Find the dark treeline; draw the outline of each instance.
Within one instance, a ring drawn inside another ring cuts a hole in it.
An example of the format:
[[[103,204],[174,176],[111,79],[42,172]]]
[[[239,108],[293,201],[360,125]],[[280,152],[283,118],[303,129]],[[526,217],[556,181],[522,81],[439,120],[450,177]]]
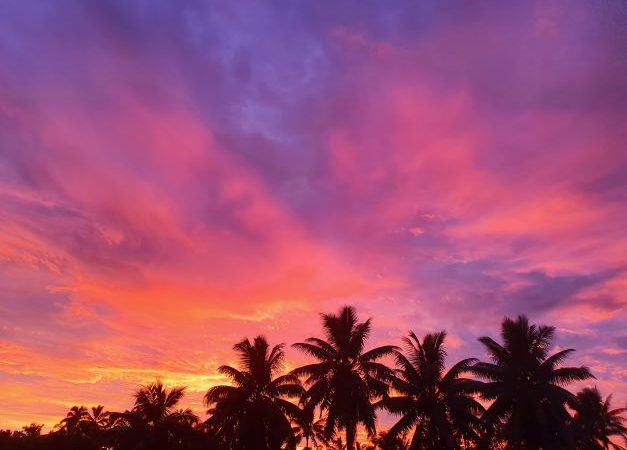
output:
[[[626,409],[612,409],[609,396],[605,400],[596,388],[587,388],[575,394],[567,389],[571,383],[594,378],[588,368],[563,365],[573,349],[551,353],[555,328],[529,324],[526,317],[504,318],[499,341],[484,336],[479,339],[487,351],[490,360],[465,359],[453,364],[446,363],[445,332],[429,334],[421,338],[412,333],[404,338],[401,346],[389,345],[368,349],[365,345],[371,330],[371,321],[359,322],[352,307],[345,307],[336,314],[322,314],[323,336],[309,338],[293,346],[311,358],[311,363],[284,373],[284,344],[271,346],[263,336],[237,343],[234,348],[240,358],[237,367],[221,366],[219,372],[230,379],[230,384],[211,387],[205,395],[208,419],[202,422],[191,410],[179,407],[185,388],[167,388],[158,382],[141,388],[135,393],[133,409],[122,412],[107,412],[101,405],[90,409],[80,406],[73,407],[50,434],[41,434],[42,425],[32,424],[19,431],[0,431],[0,448],[14,450],[201,450],[270,450],[304,448],[343,450],[447,450],[468,449],[563,450],[624,449],[627,433],[622,415]],[[378,411],[386,411],[394,417],[394,423],[387,431],[377,433],[376,420]],[[358,442],[358,428],[369,436],[368,443]]]

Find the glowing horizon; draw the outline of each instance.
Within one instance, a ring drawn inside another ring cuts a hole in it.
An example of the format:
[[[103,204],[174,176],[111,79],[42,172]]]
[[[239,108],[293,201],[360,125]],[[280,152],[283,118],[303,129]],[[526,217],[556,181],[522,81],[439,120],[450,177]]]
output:
[[[349,303],[375,322],[370,344],[395,343],[407,332],[448,331],[449,363],[467,356],[486,358],[476,337],[497,336],[503,315],[527,314],[533,322],[557,326],[557,346],[578,349],[569,362],[590,366],[598,379],[593,382],[619,406],[627,403],[627,76],[626,5],[618,1],[590,4],[561,1],[469,3],[432,1],[383,4],[316,2],[279,7],[259,2],[174,4],[170,2],[82,2],[67,0],[39,6],[11,0],[0,5],[0,263],[0,428],[15,428],[33,422],[55,425],[71,406],[104,404],[108,410],[126,410],[136,387],[159,378],[169,385],[188,385],[184,404],[203,414],[202,395],[217,381],[216,366],[235,362],[231,346],[245,336],[266,335],[271,343],[291,343],[321,333],[317,314]],[[295,365],[305,358],[288,348],[288,364]]]

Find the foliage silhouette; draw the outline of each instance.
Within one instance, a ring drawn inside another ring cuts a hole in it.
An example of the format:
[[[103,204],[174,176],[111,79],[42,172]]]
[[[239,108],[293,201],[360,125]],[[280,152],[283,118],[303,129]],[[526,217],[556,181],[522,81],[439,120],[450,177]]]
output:
[[[471,372],[485,381],[481,388],[481,395],[484,400],[491,402],[483,416],[483,421],[489,432],[488,436],[494,436],[507,442],[510,447],[532,450],[541,449],[562,449],[572,447],[573,443],[569,425],[571,418],[565,406],[574,403],[575,396],[564,388],[568,383],[593,378],[587,367],[558,367],[574,350],[569,348],[549,356],[555,331],[554,327],[530,325],[528,319],[522,315],[514,320],[506,317],[501,324],[502,345],[489,337],[482,337],[478,340],[485,346],[492,362],[479,362],[470,367]]]
[[[239,354],[240,369],[222,365],[218,371],[229,378],[233,384],[216,386],[209,389],[205,397],[210,417],[206,425],[233,448],[239,450],[276,450],[285,445],[289,448],[296,448],[296,437],[289,420],[298,418],[301,410],[283,397],[300,397],[304,392],[297,377],[292,374],[279,375],[284,361],[283,343],[270,348],[265,336],[258,336],[251,343],[247,338],[234,346],[234,350]]]
[[[347,306],[341,309],[338,314],[322,314],[322,322],[326,339],[311,337],[304,342],[293,344],[298,349],[314,357],[318,362],[300,367],[291,372],[295,375],[306,377],[307,390],[303,397],[303,402],[314,407],[320,407],[327,415],[325,426],[325,436],[330,439],[339,430],[345,430],[347,448],[353,450],[358,424],[362,423],[370,436],[376,434],[376,415],[371,399],[387,395],[389,387],[387,383],[393,376],[393,371],[377,360],[391,353],[399,347],[389,345],[380,347],[364,352],[365,343],[371,329],[371,319],[359,323],[353,307]]]
[[[404,349],[390,345],[363,351],[371,326],[370,320],[358,322],[354,308],[344,307],[336,314],[322,314],[324,339],[312,338],[293,345],[316,360],[286,374],[282,373],[284,360],[283,344],[271,347],[265,338],[245,339],[234,346],[240,361],[237,367],[221,366],[218,371],[230,379],[231,384],[211,387],[205,395],[209,418],[201,423],[191,410],[179,407],[185,388],[167,388],[159,382],[142,387],[135,393],[133,408],[123,412],[107,412],[103,406],[92,407],[74,406],[50,433],[41,434],[43,425],[31,424],[18,431],[0,430],[0,450],[294,450],[298,444],[330,450],[467,450],[586,450],[625,449],[619,442],[627,439],[623,416],[625,408],[611,409],[611,395],[604,400],[596,388],[585,388],[576,395],[567,390],[568,383],[590,379],[592,375],[586,367],[562,367],[563,362],[574,350],[564,350],[551,355],[550,351],[555,331],[553,327],[531,325],[524,315],[514,319],[504,318],[501,327],[501,344],[488,337],[479,338],[491,357],[490,363],[465,358],[446,370],[445,332],[426,334],[422,340],[412,333],[403,339]],[[386,432],[375,436],[376,414],[379,407],[397,415],[397,422]],[[370,438],[369,443],[355,441],[358,425],[362,425]],[[382,362],[393,359],[397,365],[394,370]],[[305,390],[299,378],[304,376]]]
[[[121,413],[111,413],[111,430],[113,448],[126,449],[166,450],[184,448],[194,439],[193,427],[198,421],[197,416],[189,409],[175,409],[184,395],[184,387],[168,389],[158,382],[141,388],[134,394],[135,402],[132,410]]]
[[[445,362],[446,352],[443,344],[447,334],[443,331],[435,334],[427,334],[422,341],[412,332],[403,339],[406,349],[405,353],[396,351],[397,375],[391,379],[392,389],[400,395],[385,397],[378,405],[396,415],[400,415],[400,419],[388,430],[386,438],[390,446],[398,438],[409,431],[414,430],[410,448],[414,450],[425,449],[455,450],[461,446],[478,440],[481,423],[479,416],[484,410],[483,406],[472,396],[481,390],[481,383],[461,376],[477,361],[473,359],[464,359],[445,372]]]
[[[294,425],[293,429],[298,443],[304,441],[305,445],[304,449],[311,449],[310,444],[315,448],[327,441],[325,437],[325,418],[320,418],[316,419],[314,408],[310,405],[304,405],[297,416],[293,419]]]
[[[627,444],[627,429],[624,425],[625,420],[621,416],[627,408],[611,409],[611,395],[604,400],[596,388],[585,388],[577,394],[577,399],[573,406],[575,412],[573,420],[574,431],[577,441],[577,446],[582,450],[604,450],[608,449],[621,450],[625,449],[611,439],[615,437],[620,438]]]

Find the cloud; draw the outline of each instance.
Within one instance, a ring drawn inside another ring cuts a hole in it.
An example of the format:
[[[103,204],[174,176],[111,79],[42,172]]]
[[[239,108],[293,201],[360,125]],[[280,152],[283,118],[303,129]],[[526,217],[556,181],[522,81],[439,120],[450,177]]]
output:
[[[624,367],[614,350],[620,349],[625,311],[625,168],[626,111],[624,4],[619,1],[574,5],[562,1],[468,5],[452,2],[338,3],[318,2],[295,6],[248,3],[238,9],[228,2],[178,4],[130,2],[85,3],[65,0],[50,6],[25,7],[24,2],[4,2],[0,21],[0,119],[0,333],[3,352],[0,387],[16,394],[0,400],[13,425],[34,420],[50,424],[74,403],[102,402],[117,408],[126,407],[132,387],[161,375],[171,383],[193,385],[192,404],[200,411],[201,387],[215,382],[215,367],[230,360],[233,341],[264,332],[274,342],[292,342],[320,332],[316,314],[350,302],[376,321],[373,343],[395,341],[410,328],[420,333],[446,329],[456,338],[449,357],[482,356],[476,336],[495,335],[505,314],[529,313],[534,320],[559,326],[559,346],[577,346],[577,358],[597,368],[600,387],[624,392]],[[303,358],[290,351],[291,365]]]

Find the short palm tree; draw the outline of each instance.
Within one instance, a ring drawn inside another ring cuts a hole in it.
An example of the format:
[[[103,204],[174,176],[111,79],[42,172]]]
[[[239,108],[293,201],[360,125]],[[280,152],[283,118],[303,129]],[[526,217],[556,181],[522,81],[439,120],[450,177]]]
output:
[[[315,410],[309,405],[305,405],[300,411],[298,415],[293,420],[294,425],[293,429],[295,433],[297,442],[305,441],[305,449],[317,448],[320,444],[325,442],[324,430],[325,418],[320,418],[316,419],[315,414]],[[313,447],[309,447],[311,443]]]
[[[145,449],[154,449],[154,450],[179,448],[184,446],[184,441],[189,435],[192,425],[196,423],[198,419],[190,409],[181,410],[176,407],[184,395],[184,388],[173,388],[169,390],[159,382],[140,388],[135,395],[135,403],[132,410],[121,413],[112,413],[111,418],[116,436],[116,441],[122,448]]]
[[[394,437],[388,436],[386,431],[382,431],[372,438],[372,442],[375,446],[375,448],[383,450],[410,450],[410,442],[407,438],[407,433],[402,433],[398,434]]]
[[[353,450],[358,424],[363,424],[370,436],[376,433],[376,413],[371,401],[388,393],[387,380],[391,379],[394,371],[376,360],[392,353],[398,347],[392,346],[383,346],[364,352],[365,343],[371,329],[371,319],[359,324],[354,308],[347,306],[341,309],[338,314],[322,314],[322,321],[326,339],[311,337],[304,342],[293,344],[296,348],[316,358],[318,362],[301,367],[291,371],[294,375],[306,377],[307,390],[302,400],[306,404],[320,408],[326,413],[325,434],[328,440],[339,430],[345,430],[347,448]]]
[[[73,406],[66,415],[57,426],[60,432],[64,433],[71,436],[83,433],[85,420],[89,414],[87,410],[84,406]]]
[[[578,448],[582,450],[624,450],[625,447],[619,445],[612,441],[612,437],[622,438],[627,444],[627,428],[624,424],[626,419],[622,417],[623,413],[627,412],[627,408],[611,409],[611,395],[604,400],[596,388],[585,388],[577,394],[577,398],[573,406],[575,412],[573,422]]]
[[[327,445],[326,450],[347,450],[347,446],[345,442],[343,441],[341,436],[338,436],[330,441]]]
[[[389,446],[398,438],[408,432],[413,432],[410,448],[414,450],[430,449],[455,450],[468,443],[477,441],[481,425],[479,416],[484,410],[483,406],[472,396],[480,390],[481,383],[461,376],[477,361],[473,359],[465,359],[456,363],[445,373],[445,362],[446,352],[444,346],[446,331],[433,334],[427,334],[422,341],[412,332],[403,339],[407,352],[396,351],[396,358],[399,368],[391,383],[394,391],[400,395],[386,397],[377,404],[395,415],[400,415],[400,419],[387,431],[386,440]]]
[[[549,356],[555,332],[554,327],[530,325],[526,316],[520,316],[515,320],[506,317],[501,324],[501,336],[503,344],[498,343],[489,337],[482,337],[478,340],[484,345],[490,356],[491,362],[480,362],[471,367],[471,371],[485,381],[481,393],[483,399],[492,402],[483,416],[484,422],[490,432],[486,437],[503,439],[513,448],[535,449],[546,448],[564,448],[572,444],[568,431],[571,418],[565,406],[574,402],[575,396],[564,388],[569,383],[588,379],[593,377],[587,367],[558,367],[574,350],[566,349]]]
[[[31,423],[30,425],[24,426],[22,428],[22,432],[21,430],[20,434],[27,438],[35,438],[41,436],[41,432],[44,426],[43,424]]]
[[[289,420],[299,416],[299,407],[289,401],[285,397],[301,397],[303,390],[297,377],[291,374],[280,375],[284,359],[283,344],[277,345],[271,348],[264,336],[257,336],[251,344],[247,338],[233,346],[234,350],[239,353],[240,369],[224,365],[218,369],[220,373],[227,376],[233,385],[221,385],[210,388],[205,397],[210,417],[206,425],[215,433],[228,442],[231,447],[240,450],[277,450],[285,446],[295,449],[296,439]]]
[[[85,419],[88,423],[93,425],[97,429],[103,429],[108,426],[109,422],[110,413],[105,410],[103,405],[99,405],[91,408],[91,411],[87,411]]]

